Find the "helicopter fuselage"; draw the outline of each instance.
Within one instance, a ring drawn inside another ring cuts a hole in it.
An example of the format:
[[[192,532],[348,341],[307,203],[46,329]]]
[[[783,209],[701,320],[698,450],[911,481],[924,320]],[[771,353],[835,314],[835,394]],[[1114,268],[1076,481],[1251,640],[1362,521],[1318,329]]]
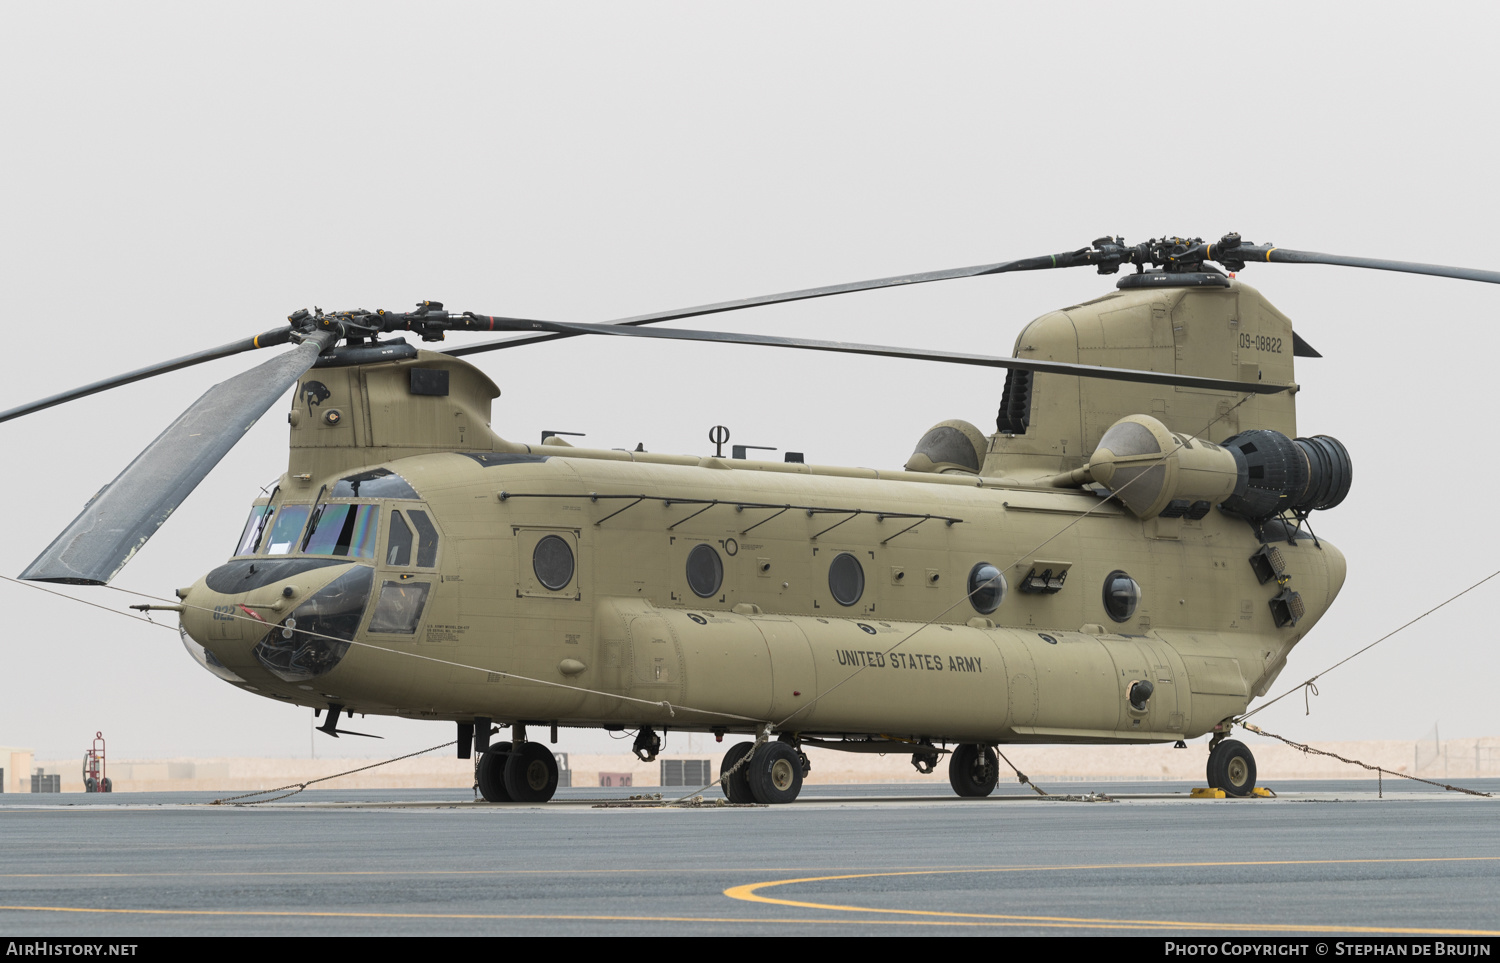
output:
[[[297,704],[434,719],[491,719],[575,726],[637,725],[746,731],[759,721],[806,734],[886,734],[962,742],[1169,741],[1203,734],[1267,689],[1296,641],[1322,615],[1342,584],[1345,563],[1333,545],[1302,536],[1281,545],[1286,575],[1307,607],[1297,625],[1277,628],[1266,604],[1279,586],[1258,584],[1248,560],[1261,544],[1250,525],[1222,514],[1141,521],[1098,493],[1000,485],[990,478],[538,447],[530,453],[433,453],[392,460],[377,467],[406,482],[412,498],[323,497],[318,508],[286,478],[257,546],[185,592],[184,627],[244,689]],[[286,630],[285,620],[335,582],[345,610],[322,618],[332,632]],[[985,613],[971,597],[974,570],[989,563],[1008,583],[1002,602]],[[1139,585],[1139,602],[1122,621],[1107,609],[1107,581],[1122,572]],[[361,533],[344,543],[304,531],[299,520],[319,513]],[[1142,709],[1131,705],[1130,687],[1145,679],[1155,687]],[[295,519],[292,541],[274,533],[277,519]]]

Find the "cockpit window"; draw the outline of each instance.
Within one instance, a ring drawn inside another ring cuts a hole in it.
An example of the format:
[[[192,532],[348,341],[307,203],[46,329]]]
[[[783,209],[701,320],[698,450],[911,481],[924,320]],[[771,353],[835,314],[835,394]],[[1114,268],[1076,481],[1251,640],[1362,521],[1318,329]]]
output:
[[[369,498],[418,499],[418,495],[405,479],[391,470],[383,468],[378,468],[343,478],[334,485],[330,498]]]
[[[435,528],[425,511],[406,509],[403,516],[403,511],[391,511],[390,516],[390,533],[387,541],[386,564],[390,566],[407,566],[413,564],[413,549],[416,548],[416,566],[435,568],[439,537]],[[411,524],[407,524],[408,517]]]
[[[235,553],[236,556],[252,555],[258,552],[266,526],[275,510],[271,506],[262,504],[253,506],[244,528]]]
[[[268,555],[283,555],[291,553],[298,543],[298,538],[310,512],[310,505],[284,505],[276,516],[270,532]]]
[[[378,514],[378,507],[373,505],[323,503],[305,538],[302,551],[307,554],[373,558],[375,554]]]
[[[428,582],[384,581],[374,614],[369,625],[369,631],[373,632],[397,634],[415,634],[430,587]]]
[[[410,528],[403,520],[400,511],[392,511],[386,563],[392,566],[405,566],[410,564],[414,538]]]
[[[420,567],[435,567],[439,539],[437,530],[424,511],[409,510],[408,514],[413,525],[417,530],[420,536],[419,540],[416,565]]]

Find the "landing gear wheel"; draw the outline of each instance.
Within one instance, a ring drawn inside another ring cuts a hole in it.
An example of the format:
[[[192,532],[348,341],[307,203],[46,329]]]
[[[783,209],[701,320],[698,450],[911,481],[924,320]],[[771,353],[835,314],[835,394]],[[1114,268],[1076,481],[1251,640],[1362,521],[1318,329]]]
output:
[[[962,744],[954,749],[950,758],[949,775],[950,783],[956,794],[962,797],[987,797],[992,793],[998,783],[998,754],[993,747],[974,744]]]
[[[1256,768],[1252,753],[1245,745],[1238,741],[1226,739],[1211,750],[1207,766],[1207,776],[1210,787],[1224,791],[1227,795],[1241,797],[1251,795],[1255,787],[1256,777]]]
[[[102,781],[101,790],[104,793],[112,793],[112,780],[106,776]]]
[[[748,779],[749,762],[726,778],[722,776],[744,758],[753,748],[753,743],[743,742],[731,747],[725,754],[721,763],[721,788],[729,802],[739,804],[749,804],[755,802]]]
[[[765,804],[791,803],[799,795],[802,782],[802,764],[796,749],[787,743],[773,742],[764,744],[752,757],[747,765],[749,786],[755,801]]]
[[[505,787],[504,772],[512,746],[510,742],[496,743],[480,756],[478,763],[478,784],[481,795],[488,803],[511,802],[512,798]]]
[[[521,744],[509,758],[504,770],[504,784],[511,799],[518,802],[545,802],[550,800],[555,793],[560,777],[555,755],[542,744],[531,742]]]
[[[86,777],[84,781],[85,788],[85,792],[90,793],[98,792],[98,787],[96,781],[91,777]]]

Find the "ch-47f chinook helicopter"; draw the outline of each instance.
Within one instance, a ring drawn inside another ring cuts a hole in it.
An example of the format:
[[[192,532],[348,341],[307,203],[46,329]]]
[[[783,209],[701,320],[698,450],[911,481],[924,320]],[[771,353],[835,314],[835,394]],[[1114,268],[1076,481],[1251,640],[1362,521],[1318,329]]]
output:
[[[931,771],[944,753],[958,795],[987,796],[997,784],[997,746],[1009,743],[1171,744],[1211,732],[1208,782],[1237,796],[1254,790],[1253,756],[1227,733],[1233,720],[1276,679],[1293,647],[1330,607],[1346,576],[1343,556],[1305,524],[1309,512],[1336,507],[1351,486],[1351,457],[1332,437],[1296,437],[1294,358],[1317,355],[1254,288],[1225,275],[1254,262],[1333,264],[1499,282],[1500,273],[1286,250],[1229,236],[1213,243],[1171,238],[1131,246],[1113,237],[1069,253],[766,296],[591,325],[453,313],[430,301],[407,313],[299,311],[265,334],[129,373],[0,414],[0,421],[195,363],[276,344],[297,347],[210,389],[93,500],[21,577],[74,584],[107,584],[254,421],[291,388],[290,459],[275,491],[255,503],[232,558],[178,594],[183,644],[210,673],[249,692],[328,713],[319,729],[334,736],[341,713],[387,714],[457,723],[460,758],[476,757],[477,784],[487,800],[547,801],[558,783],[554,755],[528,734],[555,726],[634,729],[637,755],[654,759],[665,729],[757,735],[728,749],[720,770],[731,801],[792,801],[808,768],[804,747],[911,753],[918,770]],[[536,446],[505,440],[489,427],[495,384],[460,356],[583,334],[658,337],[856,353],[1007,368],[995,433],[947,420],[923,435],[904,468],[891,470],[576,448],[555,436]],[[1041,316],[1021,330],[1012,358],[643,326],[760,305],[955,278],[1078,266],[1110,274],[1134,267],[1103,297]],[[455,332],[522,331],[527,335],[434,353],[382,335],[410,331],[431,342]]]

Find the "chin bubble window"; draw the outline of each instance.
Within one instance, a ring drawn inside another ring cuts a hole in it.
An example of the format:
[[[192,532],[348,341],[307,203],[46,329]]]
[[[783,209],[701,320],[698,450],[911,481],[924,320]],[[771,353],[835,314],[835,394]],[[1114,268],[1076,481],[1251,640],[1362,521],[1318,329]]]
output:
[[[1124,571],[1116,570],[1107,575],[1103,588],[1103,600],[1105,609],[1110,618],[1117,623],[1127,622],[1135,613],[1141,598],[1141,590],[1139,584]]]
[[[287,618],[270,629],[252,651],[265,669],[284,682],[303,682],[325,674],[336,666],[346,654],[363,618],[373,585],[374,570],[366,566],[353,566],[309,598],[299,604]]]

